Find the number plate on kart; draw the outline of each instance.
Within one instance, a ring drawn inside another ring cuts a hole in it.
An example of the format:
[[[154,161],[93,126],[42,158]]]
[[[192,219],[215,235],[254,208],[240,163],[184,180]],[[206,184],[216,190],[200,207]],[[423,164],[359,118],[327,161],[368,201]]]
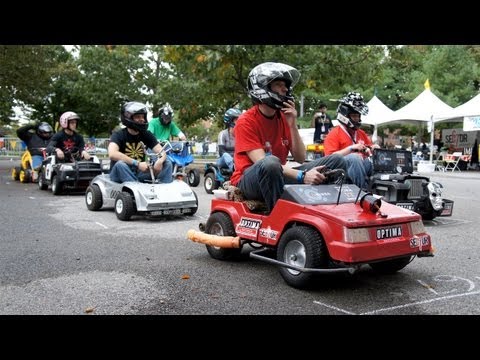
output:
[[[403,235],[402,228],[401,226],[393,226],[395,227],[381,228],[376,229],[376,238],[377,240],[381,240],[400,237]]]
[[[414,211],[414,204],[412,203],[397,203],[396,205],[403,208]]]

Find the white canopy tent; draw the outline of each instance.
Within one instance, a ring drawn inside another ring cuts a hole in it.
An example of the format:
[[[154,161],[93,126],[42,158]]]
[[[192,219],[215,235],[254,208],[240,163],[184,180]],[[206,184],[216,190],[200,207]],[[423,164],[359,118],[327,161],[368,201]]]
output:
[[[452,111],[452,107],[445,103],[429,90],[431,88],[426,88],[425,90],[409,103],[400,109],[394,112],[392,119],[384,122],[399,122],[412,121],[425,122],[431,125],[431,131],[430,148],[433,149],[434,133],[434,125],[433,120],[441,115]],[[433,151],[430,151],[430,163],[433,159]]]
[[[372,141],[375,142],[377,138],[377,129],[379,124],[386,122],[392,119],[395,112],[388,107],[387,107],[375,94],[367,104],[369,108],[369,112],[368,115],[362,115],[361,120],[362,118],[362,123],[367,124],[374,125],[374,130],[372,138]]]
[[[465,103],[449,111],[434,118],[435,123],[443,121],[463,121],[464,131],[469,131],[480,130],[479,122],[480,112],[480,94],[477,95]]]

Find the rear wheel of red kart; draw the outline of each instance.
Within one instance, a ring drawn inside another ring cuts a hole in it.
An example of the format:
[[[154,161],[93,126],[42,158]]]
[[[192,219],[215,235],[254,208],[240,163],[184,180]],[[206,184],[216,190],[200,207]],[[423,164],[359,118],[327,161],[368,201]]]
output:
[[[369,264],[372,268],[375,271],[382,274],[392,274],[402,269],[410,263],[412,259],[412,256],[406,256],[408,257],[404,257],[390,260],[372,263]]]
[[[135,214],[136,210],[134,202],[131,194],[127,192],[122,192],[117,195],[115,202],[115,212],[118,219],[124,221],[128,221],[131,217],[131,216]]]
[[[289,229],[281,236],[277,252],[277,260],[288,264],[306,268],[327,268],[329,256],[325,244],[321,235],[314,229],[304,226],[297,226]],[[300,271],[280,266],[279,271],[286,283],[295,288],[304,288],[309,286],[313,280],[314,274]]]
[[[198,169],[192,169],[188,171],[187,176],[187,181],[188,185],[192,187],[196,187],[199,185],[200,181],[200,173]]]
[[[91,185],[86,188],[85,199],[86,205],[89,211],[96,211],[100,209],[102,207],[103,203],[102,193],[98,185],[94,184]]]
[[[205,228],[205,233],[214,235],[223,236],[236,236],[233,223],[228,215],[224,213],[220,212],[215,213],[211,214],[207,221]],[[223,248],[212,246],[206,245],[207,250],[211,257],[218,260],[227,260],[237,256],[241,253],[242,248]]]

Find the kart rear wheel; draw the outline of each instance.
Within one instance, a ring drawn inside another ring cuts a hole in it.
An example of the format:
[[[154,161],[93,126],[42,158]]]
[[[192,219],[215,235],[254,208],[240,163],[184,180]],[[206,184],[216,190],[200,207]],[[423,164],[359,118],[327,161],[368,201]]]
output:
[[[187,176],[187,181],[188,185],[192,187],[196,187],[199,185],[200,181],[200,173],[198,169],[192,169],[188,171]]]
[[[51,188],[52,192],[54,195],[58,195],[61,194],[62,190],[62,184],[60,183],[58,175],[53,175],[52,177],[51,184]]]
[[[115,202],[115,212],[118,219],[124,221],[128,221],[131,217],[136,212],[136,208],[131,194],[127,192],[122,192],[117,195]]]
[[[31,170],[27,169],[20,171],[19,179],[21,183],[29,183],[31,180]]]
[[[406,256],[408,257],[404,257],[390,260],[372,263],[368,264],[372,267],[372,269],[378,273],[383,274],[392,274],[402,269],[410,263],[412,259],[412,256]]]
[[[17,181],[19,180],[19,177],[21,168],[17,166],[13,168],[12,169],[12,174],[11,172],[12,178],[12,180]]]
[[[311,228],[304,226],[297,226],[289,229],[281,236],[277,252],[277,260],[288,264],[306,268],[327,268],[329,256],[327,249],[322,237],[319,232]],[[304,288],[309,286],[313,280],[314,274],[299,271],[281,266],[279,269],[281,275],[287,284],[296,288]]]
[[[233,223],[228,215],[222,212],[217,212],[212,214],[211,214],[207,221],[205,229],[205,233],[214,235],[225,236],[236,236]],[[211,257],[218,260],[227,260],[237,256],[241,253],[241,248],[223,248],[212,246],[206,245],[207,250]]]
[[[213,190],[218,189],[218,183],[215,178],[215,174],[213,173],[208,173],[204,178],[204,185],[205,191],[209,194],[213,194]]]
[[[102,207],[103,203],[102,193],[98,185],[94,184],[91,185],[86,188],[85,200],[88,210],[92,211],[96,211],[100,209]]]

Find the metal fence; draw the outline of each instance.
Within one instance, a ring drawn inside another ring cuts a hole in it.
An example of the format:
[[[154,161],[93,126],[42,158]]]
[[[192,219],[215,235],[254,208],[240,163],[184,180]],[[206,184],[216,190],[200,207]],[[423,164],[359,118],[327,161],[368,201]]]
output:
[[[0,155],[13,156],[19,156],[27,149],[26,145],[23,141],[16,137],[0,137]],[[107,154],[107,150],[109,142],[109,138],[85,138],[85,147],[89,152],[101,154]]]

